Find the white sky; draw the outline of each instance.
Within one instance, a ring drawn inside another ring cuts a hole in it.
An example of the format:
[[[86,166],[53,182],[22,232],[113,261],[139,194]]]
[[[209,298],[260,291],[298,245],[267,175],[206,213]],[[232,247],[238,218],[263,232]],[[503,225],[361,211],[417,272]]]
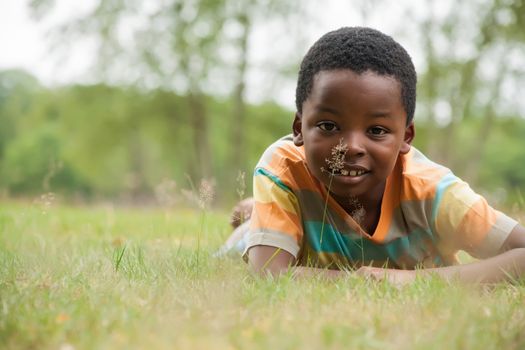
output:
[[[47,39],[49,30],[54,24],[67,18],[72,15],[80,13],[83,1],[78,2],[58,0],[56,9],[51,16],[43,21],[36,21],[31,18],[26,0],[0,0],[0,69],[21,68],[30,72],[45,84],[50,85],[68,83],[79,79],[86,71],[91,61],[87,56],[75,55],[66,61],[49,54],[49,43]]]
[[[42,48],[38,43],[38,30],[30,21],[24,4],[20,2],[5,0],[0,1],[0,47],[3,51],[0,55],[0,68],[17,66],[28,67],[34,66],[35,61],[34,56],[41,56],[42,52]]]

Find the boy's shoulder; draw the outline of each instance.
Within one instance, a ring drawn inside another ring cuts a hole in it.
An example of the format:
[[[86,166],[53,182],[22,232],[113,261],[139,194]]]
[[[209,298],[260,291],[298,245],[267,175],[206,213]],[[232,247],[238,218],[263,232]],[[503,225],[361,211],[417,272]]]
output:
[[[420,151],[413,146],[407,154],[400,156],[400,160],[397,169],[400,174],[402,187],[403,188],[402,195],[406,199],[427,199],[436,195],[440,187],[447,186],[456,182],[462,181],[454,175],[450,169],[429,159]]]
[[[295,146],[291,133],[281,138],[269,146],[265,151],[259,161],[255,169],[255,175],[263,175],[272,179],[273,182],[279,183],[293,192],[306,189],[315,191],[318,187],[318,182],[314,177],[308,168],[303,146]]]
[[[432,178],[439,177],[443,175],[451,172],[451,170],[443,165],[442,165],[431,160],[420,151],[416,147],[412,146],[410,151],[406,155],[402,155],[401,158],[402,166],[404,175],[409,176],[421,177],[426,178]]]
[[[257,168],[263,168],[270,171],[276,175],[281,173],[286,170],[298,166],[301,168],[306,165],[305,158],[304,147],[299,147],[294,144],[292,135],[289,134],[276,141],[265,150],[256,167]]]

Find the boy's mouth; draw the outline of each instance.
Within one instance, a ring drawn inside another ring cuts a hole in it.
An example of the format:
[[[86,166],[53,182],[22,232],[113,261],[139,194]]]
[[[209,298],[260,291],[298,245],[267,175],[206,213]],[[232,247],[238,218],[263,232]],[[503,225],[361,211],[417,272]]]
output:
[[[345,169],[335,170],[331,173],[335,176],[343,176],[356,177],[361,176],[369,172],[369,171],[363,168],[353,168],[351,169]]]

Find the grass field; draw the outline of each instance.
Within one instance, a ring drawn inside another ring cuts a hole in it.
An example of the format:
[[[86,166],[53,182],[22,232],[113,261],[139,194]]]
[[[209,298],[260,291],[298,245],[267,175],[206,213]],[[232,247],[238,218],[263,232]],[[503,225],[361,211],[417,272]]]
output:
[[[297,280],[286,277],[274,281],[252,277],[238,257],[217,259],[210,256],[229,234],[226,214],[207,212],[204,217],[198,211],[115,209],[111,207],[79,208],[3,203],[0,207],[0,349],[15,349],[246,349],[525,349],[525,285],[499,285],[489,289],[449,285],[436,279],[418,281],[412,285],[399,289],[385,283],[368,281],[352,276],[333,283],[319,279]]]

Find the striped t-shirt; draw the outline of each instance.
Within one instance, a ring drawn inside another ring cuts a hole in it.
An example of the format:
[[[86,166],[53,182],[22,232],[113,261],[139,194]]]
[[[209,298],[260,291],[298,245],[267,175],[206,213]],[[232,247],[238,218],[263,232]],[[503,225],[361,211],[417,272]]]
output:
[[[265,152],[255,169],[253,188],[255,203],[244,253],[251,247],[258,245],[272,246],[285,250],[295,257],[298,265],[336,269],[366,265],[408,269],[456,264],[456,252],[463,250],[476,257],[488,257],[496,254],[517,222],[489,206],[485,199],[471,190],[467,183],[454,176],[450,170],[431,161],[413,147],[409,153],[400,156],[392,173],[387,179],[382,201],[379,221],[373,234],[365,233],[354,220],[328,193],[324,185],[315,178],[307,168],[303,147],[294,146],[291,136],[287,136],[272,144]]]

